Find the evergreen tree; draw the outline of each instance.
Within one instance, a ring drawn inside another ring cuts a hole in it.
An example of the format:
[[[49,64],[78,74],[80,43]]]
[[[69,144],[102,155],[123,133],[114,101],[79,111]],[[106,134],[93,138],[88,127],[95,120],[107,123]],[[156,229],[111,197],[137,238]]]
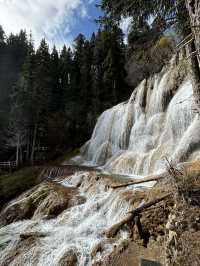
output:
[[[51,97],[50,108],[51,112],[56,112],[63,108],[64,104],[63,100],[64,98],[64,94],[61,85],[60,65],[59,56],[56,48],[54,45],[51,55],[51,75],[50,73],[51,79],[51,84],[52,88]],[[62,105],[61,103],[62,102]]]
[[[13,88],[11,96],[11,104],[10,117],[8,131],[9,131],[8,146],[12,147],[16,147],[16,159],[17,163],[21,162],[25,159],[28,160],[30,155],[31,142],[32,132],[34,117],[35,109],[32,103],[33,88],[34,74],[34,58],[35,54],[32,40],[30,35],[30,39],[28,43],[27,54],[19,80]],[[26,152],[26,159],[23,153],[24,149]]]
[[[10,156],[9,150],[10,150],[8,143],[8,139],[10,139],[10,134],[9,134],[11,126],[13,119],[12,119],[14,112],[12,111],[16,105],[12,105],[13,102],[15,102],[13,98],[13,93],[16,94],[17,88],[16,90],[17,85],[16,84],[18,79],[19,79],[22,68],[27,52],[28,46],[28,42],[26,34],[23,30],[18,34],[15,35],[11,34],[6,40],[4,32],[1,27],[0,33],[1,37],[0,52],[0,121],[1,119],[0,128],[0,137],[2,136],[0,143],[1,147],[0,148],[3,152],[5,157]]]
[[[72,84],[73,76],[72,78],[73,61],[72,56],[73,58],[72,52],[70,48],[67,49],[65,45],[64,44],[60,57],[60,65],[59,70],[60,68],[61,84],[61,89],[62,87],[64,97],[63,97],[65,105],[66,107],[66,102],[68,102],[71,100],[72,96]]]
[[[35,62],[34,80],[32,94],[32,104],[35,108],[33,120],[33,125],[34,124],[31,153],[31,160],[33,163],[36,147],[37,144],[38,148],[41,146],[45,146],[46,144],[47,129],[48,117],[50,110],[51,96],[52,96],[51,92],[50,59],[50,55],[48,46],[44,38],[40,44],[38,50],[36,51]]]
[[[5,43],[5,33],[1,25],[0,26],[0,48],[4,47]]]
[[[151,20],[154,19],[154,26],[157,31],[163,33],[164,31],[172,26],[178,27],[179,31],[183,34],[186,33],[189,26],[189,21],[185,4],[185,0],[164,0],[152,1],[140,0],[142,1],[134,0],[102,0],[101,8],[106,12],[106,18],[103,18],[104,21],[120,22],[121,17],[132,17],[133,19],[134,28],[138,28],[138,29],[142,27]]]
[[[10,80],[9,89],[5,94],[10,104],[4,107],[1,123],[4,118],[8,125],[2,127],[7,129],[5,141],[1,137],[2,133],[0,127],[0,145],[6,144],[13,155],[19,162],[23,160],[34,162],[34,160],[39,158],[39,151],[42,146],[48,149],[50,154],[59,154],[62,149],[80,146],[89,138],[94,125],[97,118],[102,111],[126,97],[126,88],[124,80],[124,53],[123,36],[121,30],[117,27],[108,26],[101,29],[97,34],[93,34],[90,40],[86,40],[85,36],[81,34],[75,39],[73,51],[65,46],[63,47],[60,56],[55,46],[50,54],[48,46],[44,38],[41,42],[39,47],[35,53],[33,42],[31,37],[27,40],[26,32],[22,31],[18,35],[11,34],[8,38],[3,49],[5,57],[4,62],[8,62],[7,66],[2,65],[9,73]],[[9,119],[5,119],[6,107],[9,114]],[[8,77],[3,76],[6,82]],[[3,70],[0,74],[5,74]],[[1,89],[0,85],[0,93],[2,96]]]

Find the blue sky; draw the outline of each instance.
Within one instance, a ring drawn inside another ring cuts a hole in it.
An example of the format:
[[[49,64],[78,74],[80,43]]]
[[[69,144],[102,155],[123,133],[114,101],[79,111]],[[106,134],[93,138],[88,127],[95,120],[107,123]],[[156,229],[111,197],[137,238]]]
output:
[[[95,18],[98,18],[101,14],[101,13],[100,9],[96,7],[94,3],[96,3],[99,1],[95,1],[89,5],[88,6],[88,17],[84,18],[80,18],[82,17],[77,18],[76,23],[73,25],[72,30],[74,36],[78,35],[80,32],[84,34],[85,36],[89,38],[93,32],[97,30],[98,26],[95,22]]]
[[[64,44],[71,45],[76,36],[81,32],[88,38],[91,36],[92,32],[96,31],[98,27],[94,21],[95,18],[98,18],[101,13],[99,9],[94,6],[98,4],[100,0],[0,0],[0,24],[8,35],[10,32],[17,33],[21,29],[26,29],[29,33],[31,30],[36,45],[38,45],[41,38],[45,37],[51,46],[55,43],[59,48]]]

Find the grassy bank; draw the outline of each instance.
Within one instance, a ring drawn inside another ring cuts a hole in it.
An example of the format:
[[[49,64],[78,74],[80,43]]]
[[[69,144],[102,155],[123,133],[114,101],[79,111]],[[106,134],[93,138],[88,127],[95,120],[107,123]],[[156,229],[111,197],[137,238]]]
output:
[[[23,192],[29,189],[37,183],[37,178],[39,174],[41,169],[34,167],[27,167],[14,172],[2,175],[0,175],[0,200],[1,204],[0,209],[2,208],[3,204],[4,204],[19,195]]]

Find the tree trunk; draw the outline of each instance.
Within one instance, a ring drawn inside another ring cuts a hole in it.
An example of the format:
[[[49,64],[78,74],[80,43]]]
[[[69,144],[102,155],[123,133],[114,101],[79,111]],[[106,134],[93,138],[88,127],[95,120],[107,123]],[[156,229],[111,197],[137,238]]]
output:
[[[186,0],[186,6],[189,13],[191,29],[192,32],[194,37],[194,43],[193,41],[189,48],[190,58],[190,63],[191,75],[193,86],[193,90],[194,98],[197,110],[200,115],[200,55],[199,57],[200,49],[200,1],[198,0]],[[190,54],[195,53],[192,55]]]
[[[30,157],[29,158],[30,154],[30,131],[28,128],[26,136],[27,140],[26,141],[27,145],[26,152],[26,161],[28,161]]]
[[[124,224],[127,224],[133,221],[134,217],[139,216],[141,212],[150,207],[155,205],[160,202],[172,196],[172,193],[169,193],[169,194],[162,196],[164,197],[153,199],[155,200],[150,201],[135,209],[127,213],[127,215],[123,220],[118,223],[114,225],[108,230],[105,233],[108,238],[113,238],[121,228]]]
[[[36,144],[37,132],[38,124],[36,123],[34,128],[33,139],[32,147],[31,151],[31,155],[30,160],[33,165],[34,161],[35,149]]]
[[[18,133],[17,138],[17,142],[16,155],[16,164],[18,167],[19,161],[19,157],[20,143],[20,133]]]
[[[21,165],[23,162],[23,149],[21,144],[20,146],[20,151],[19,149],[20,153],[18,154],[20,154],[19,159]]]
[[[111,186],[113,189],[125,187],[132,185],[134,185],[148,182],[157,181],[165,177],[165,175],[161,175],[159,176],[149,177],[138,180],[137,180],[130,182],[118,185],[115,185]]]
[[[200,51],[200,1],[198,0],[186,0],[186,6],[188,10],[190,18],[190,20],[191,30],[195,38],[195,47],[197,51]],[[200,66],[200,59],[198,55],[198,62]]]
[[[194,42],[190,44],[189,49],[190,58],[189,59],[190,69],[190,73],[192,81],[193,91],[193,95],[196,109],[197,109],[198,114],[200,114],[200,70],[198,60],[196,54],[194,55],[190,55],[195,51],[196,51],[195,43]]]

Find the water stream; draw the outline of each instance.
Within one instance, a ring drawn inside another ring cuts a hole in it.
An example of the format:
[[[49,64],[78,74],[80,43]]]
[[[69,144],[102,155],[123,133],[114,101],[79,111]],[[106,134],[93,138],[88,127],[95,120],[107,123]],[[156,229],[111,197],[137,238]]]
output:
[[[113,243],[106,238],[104,231],[123,219],[132,208],[126,198],[123,190],[114,190],[108,187],[107,183],[102,180],[95,181],[89,172],[81,172],[64,179],[55,181],[67,187],[75,187],[79,184],[79,193],[86,198],[86,202],[80,205],[67,209],[55,219],[47,220],[36,219],[22,221],[11,224],[0,229],[0,265],[3,265],[8,258],[14,256],[13,260],[9,261],[9,265],[33,265],[44,266],[49,265],[51,266],[60,265],[59,262],[68,250],[73,250],[78,258],[78,266],[92,265],[92,263],[99,260],[103,260],[105,255],[109,254],[115,246],[128,237],[128,232],[122,230],[120,233],[121,237]],[[28,232],[41,234],[45,236],[40,238],[29,245],[28,249],[23,246],[20,235]],[[97,252],[94,257],[90,256],[93,250],[101,242],[102,248],[101,252]],[[17,249],[18,251],[16,256],[13,255]],[[131,192],[134,189],[130,188]]]
[[[73,158],[72,162],[100,167],[102,171],[114,174],[113,178],[130,178],[148,175],[163,170],[166,156],[173,161],[178,162],[200,158],[200,125],[199,120],[194,111],[191,80],[185,75],[172,60],[171,64],[159,73],[142,82],[133,92],[129,100],[105,111],[99,118],[91,138],[81,149],[81,154],[77,157]],[[67,209],[55,218],[48,220],[35,217],[32,219],[20,221],[0,228],[0,266],[28,266],[49,266],[62,265],[61,260],[66,256],[66,252],[71,250],[76,254],[79,266],[90,266],[95,262],[102,260],[113,250],[114,246],[118,245],[128,237],[128,231],[124,228],[120,233],[120,237],[115,239],[114,243],[105,237],[104,232],[126,217],[131,208],[130,199],[127,195],[133,195],[135,187],[115,190],[109,187],[106,180],[98,178],[98,174],[94,175],[90,172],[85,171],[54,181],[66,187],[76,187],[81,195],[86,198],[86,202]],[[39,232],[44,237],[39,237],[28,243],[22,241],[20,235],[29,232]],[[92,255],[94,249],[101,243],[101,250]],[[153,182],[145,186],[153,186]],[[142,186],[136,186],[139,190]],[[16,204],[17,200],[11,203]]]
[[[199,133],[200,128],[200,124],[194,110],[192,84],[187,74],[182,72],[181,68],[175,64],[173,60],[171,64],[159,73],[142,82],[133,92],[128,102],[122,103],[104,112],[99,118],[91,138],[82,149],[81,156],[79,156],[79,161],[86,165],[99,165],[105,170],[113,173],[146,175],[162,170],[165,165],[165,157],[175,162],[180,162],[200,158],[200,137]],[[77,157],[73,159],[77,161]]]

